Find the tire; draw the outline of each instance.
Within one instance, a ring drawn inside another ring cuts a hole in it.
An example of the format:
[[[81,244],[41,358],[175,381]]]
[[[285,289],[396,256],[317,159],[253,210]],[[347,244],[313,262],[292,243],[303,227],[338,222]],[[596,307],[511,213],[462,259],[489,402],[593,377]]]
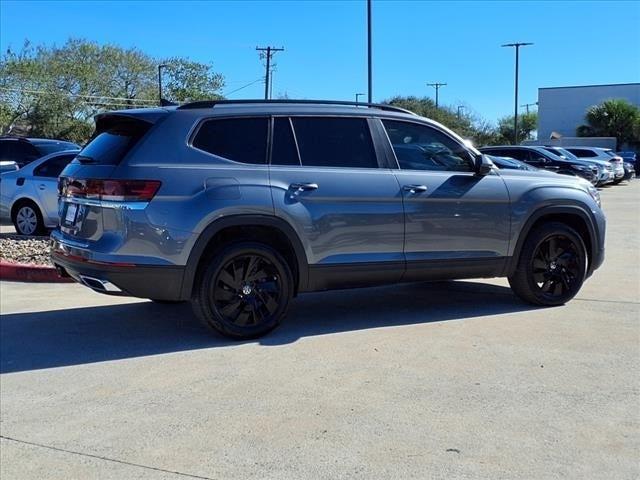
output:
[[[46,230],[44,224],[42,215],[37,205],[33,202],[29,200],[20,200],[16,206],[12,215],[12,220],[17,233],[20,235],[31,236],[44,234]]]
[[[172,305],[184,303],[184,301],[174,300],[151,299],[148,299],[152,301],[151,302],[162,305]]]
[[[515,272],[508,279],[511,287],[516,295],[526,302],[536,305],[553,306],[561,305],[572,299],[579,291],[584,281],[586,273],[587,257],[585,245],[578,233],[567,225],[557,222],[550,222],[534,229],[528,235],[522,248]]]
[[[291,271],[287,263],[278,252],[266,245],[255,243],[243,242],[223,248],[211,258],[205,260],[196,278],[191,303],[195,314],[205,326],[225,336],[235,339],[250,339],[262,336],[277,327],[285,316],[293,293],[293,283]]]

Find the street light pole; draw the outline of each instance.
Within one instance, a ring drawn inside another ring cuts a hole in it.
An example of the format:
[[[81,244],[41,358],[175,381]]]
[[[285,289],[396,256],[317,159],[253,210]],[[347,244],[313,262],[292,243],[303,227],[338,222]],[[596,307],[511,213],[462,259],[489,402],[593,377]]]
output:
[[[372,103],[372,24],[372,0],[367,0],[367,45],[368,67],[368,103]]]
[[[503,47],[515,47],[515,91],[514,114],[514,144],[517,145],[518,143],[518,99],[519,77],[519,51],[520,47],[533,45],[533,43],[522,42],[514,43],[500,45]]]
[[[163,100],[162,91],[162,68],[164,68],[168,65],[164,64],[160,64],[159,66],[158,64],[158,89],[159,101],[159,105],[162,106],[162,98]]]

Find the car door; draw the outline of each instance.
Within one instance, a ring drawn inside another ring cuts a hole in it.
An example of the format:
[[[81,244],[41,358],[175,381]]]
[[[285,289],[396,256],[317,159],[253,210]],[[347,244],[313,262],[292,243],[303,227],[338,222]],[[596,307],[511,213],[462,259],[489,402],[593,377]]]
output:
[[[510,210],[508,193],[504,182],[495,170],[483,177],[475,173],[475,156],[463,144],[448,133],[433,126],[422,123],[387,119],[382,119],[381,123],[388,138],[387,150],[397,163],[398,170],[393,170],[401,186],[405,215],[405,232],[404,251],[407,264],[406,280],[423,278],[431,273],[440,278],[444,277],[496,275],[500,273],[508,250],[510,226]]]
[[[310,290],[392,282],[400,279],[404,269],[403,251],[403,208],[397,180],[390,169],[382,163],[384,159],[373,142],[368,119],[363,117],[319,116],[274,117],[270,175],[271,187],[276,215],[285,219],[293,226],[303,243],[309,264],[309,280]]]
[[[58,192],[57,187],[58,177],[67,164],[71,162],[76,154],[65,154],[63,155],[55,155],[44,161],[33,170],[33,176],[32,180],[39,199],[40,203],[44,210],[45,222],[49,224],[57,223],[58,215]]]

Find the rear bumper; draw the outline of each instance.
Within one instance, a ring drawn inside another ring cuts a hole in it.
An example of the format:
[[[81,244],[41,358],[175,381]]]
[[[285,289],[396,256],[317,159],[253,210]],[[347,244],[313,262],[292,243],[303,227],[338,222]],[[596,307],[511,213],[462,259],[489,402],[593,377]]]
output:
[[[51,256],[53,263],[63,276],[68,275],[76,281],[98,292],[111,295],[128,296],[174,301],[183,300],[181,293],[184,271],[184,267],[163,266],[120,265],[92,262],[81,257],[67,255],[55,250],[55,243]]]

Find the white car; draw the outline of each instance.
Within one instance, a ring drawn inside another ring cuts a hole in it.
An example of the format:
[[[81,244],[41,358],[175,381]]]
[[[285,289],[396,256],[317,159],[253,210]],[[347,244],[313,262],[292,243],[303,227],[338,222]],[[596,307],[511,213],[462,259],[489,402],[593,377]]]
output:
[[[44,234],[47,228],[55,228],[58,224],[58,199],[57,184],[58,176],[66,166],[78,154],[79,150],[66,150],[50,154],[28,164],[21,169],[0,175],[0,218],[5,221],[10,220],[14,225],[18,234],[25,235],[33,235]]]
[[[18,164],[14,161],[0,161],[0,174],[3,173],[15,171],[19,169],[19,168]]]
[[[623,179],[625,174],[623,158],[615,154],[615,153],[612,149],[595,147],[581,146],[576,146],[572,147],[562,147],[582,160],[601,160],[608,161],[614,166],[614,183],[619,183]]]

